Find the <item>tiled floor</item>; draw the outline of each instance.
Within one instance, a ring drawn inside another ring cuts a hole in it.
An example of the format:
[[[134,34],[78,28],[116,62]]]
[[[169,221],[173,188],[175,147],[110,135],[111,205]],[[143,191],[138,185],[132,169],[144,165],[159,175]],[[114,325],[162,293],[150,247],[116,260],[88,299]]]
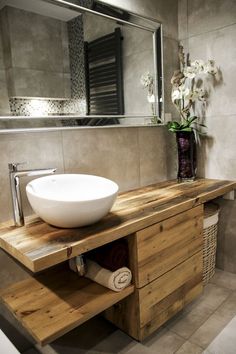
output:
[[[53,343],[42,348],[38,346],[29,348],[26,351],[22,350],[21,353],[28,354],[34,354],[38,353],[49,354],[174,354],[198,354],[202,353],[207,354],[236,354],[236,274],[233,274],[217,270],[215,276],[206,287],[202,296],[188,306],[180,313],[167,323],[167,325],[155,333],[142,343],[138,343],[103,319],[98,316],[64,336]]]

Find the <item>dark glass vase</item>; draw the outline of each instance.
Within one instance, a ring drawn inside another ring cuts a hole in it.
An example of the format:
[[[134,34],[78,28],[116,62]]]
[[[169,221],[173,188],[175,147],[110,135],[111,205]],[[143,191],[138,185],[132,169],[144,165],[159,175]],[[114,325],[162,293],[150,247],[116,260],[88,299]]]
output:
[[[195,180],[196,176],[196,144],[195,137],[193,132],[181,132],[181,131],[176,133],[176,137],[178,149],[178,173],[177,177],[179,182],[186,182]]]

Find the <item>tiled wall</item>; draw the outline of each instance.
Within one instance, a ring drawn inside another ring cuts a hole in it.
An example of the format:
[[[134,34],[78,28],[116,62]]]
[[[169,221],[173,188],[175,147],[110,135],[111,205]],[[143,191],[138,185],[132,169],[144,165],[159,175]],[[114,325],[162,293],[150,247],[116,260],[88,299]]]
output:
[[[189,53],[192,59],[214,59],[219,67],[221,72],[221,81],[213,90],[210,98],[210,102],[207,112],[206,123],[208,127],[208,131],[209,137],[203,141],[199,158],[201,175],[209,178],[236,179],[236,157],[235,153],[236,149],[236,107],[235,92],[236,70],[236,48],[235,44],[236,32],[236,0],[180,0],[179,5],[179,34],[184,46]],[[218,254],[218,267],[236,273],[236,201],[221,201],[222,208],[219,237]]]
[[[4,59],[6,72],[8,93],[9,97],[51,97],[53,98],[70,97],[70,86],[69,63],[68,51],[64,50],[68,45],[67,28],[64,22],[51,18],[11,7],[6,6],[0,11]],[[45,52],[50,53],[49,55],[41,55]],[[33,27],[33,31],[28,30]],[[52,44],[52,37],[53,39],[53,47]]]
[[[167,167],[166,160],[173,156],[168,156],[170,149],[166,149],[166,141],[170,142],[171,136],[166,139],[166,131],[164,127],[139,128],[111,128],[87,129],[71,131],[40,133],[10,134],[6,135],[0,134],[0,149],[1,153],[0,166],[0,220],[5,220],[11,217],[11,208],[7,164],[12,161],[28,161],[27,168],[35,168],[52,166],[58,168],[58,172],[83,172],[97,174],[113,179],[120,185],[121,190],[126,190],[158,181],[166,179],[168,174],[172,173],[172,164]],[[170,92],[169,82],[172,71],[176,68],[177,62],[176,56],[177,48],[177,4],[170,0],[162,0],[157,3],[155,0],[131,0],[127,1],[117,1],[117,5],[122,5],[128,9],[161,20],[164,24],[166,92]],[[2,276],[0,287],[23,277],[27,274],[7,256],[1,251],[0,256],[1,277]],[[24,194],[24,209],[29,211]],[[167,105],[167,112],[171,107]],[[24,180],[23,189],[27,180]]]
[[[70,131],[39,133],[33,133],[5,134],[0,135],[0,149],[1,153],[0,166],[0,221],[6,220],[12,217],[12,213],[8,174],[8,163],[16,161],[18,162],[27,161],[25,168],[35,168],[56,167],[58,173],[86,173],[99,175],[110,178],[118,183],[121,191],[127,190],[166,179],[167,170],[166,167],[166,131],[164,127],[145,127],[143,128],[110,128],[88,129]],[[0,257],[1,279],[0,288],[16,279],[17,274],[23,275],[24,274],[14,262],[1,252]],[[24,202],[24,209],[26,213],[31,213],[25,194],[25,184],[30,180],[22,177],[22,194]],[[11,263],[11,267],[7,266]]]

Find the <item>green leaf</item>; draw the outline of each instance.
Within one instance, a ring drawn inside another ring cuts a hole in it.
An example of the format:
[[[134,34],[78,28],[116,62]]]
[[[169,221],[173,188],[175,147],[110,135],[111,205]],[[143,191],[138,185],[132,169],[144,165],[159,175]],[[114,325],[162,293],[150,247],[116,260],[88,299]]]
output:
[[[189,123],[190,124],[197,120],[199,118],[195,116],[191,118],[190,117],[188,121]]]
[[[189,127],[185,127],[187,128],[181,129],[182,130],[180,131],[191,132],[193,128]]]

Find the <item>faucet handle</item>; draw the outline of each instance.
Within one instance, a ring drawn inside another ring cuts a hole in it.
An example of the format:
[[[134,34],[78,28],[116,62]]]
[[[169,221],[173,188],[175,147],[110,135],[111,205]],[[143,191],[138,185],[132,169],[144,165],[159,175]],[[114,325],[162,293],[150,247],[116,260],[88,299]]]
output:
[[[18,170],[18,166],[24,165],[28,163],[26,162],[19,162],[15,163],[8,163],[8,166],[9,172],[17,172]]]

